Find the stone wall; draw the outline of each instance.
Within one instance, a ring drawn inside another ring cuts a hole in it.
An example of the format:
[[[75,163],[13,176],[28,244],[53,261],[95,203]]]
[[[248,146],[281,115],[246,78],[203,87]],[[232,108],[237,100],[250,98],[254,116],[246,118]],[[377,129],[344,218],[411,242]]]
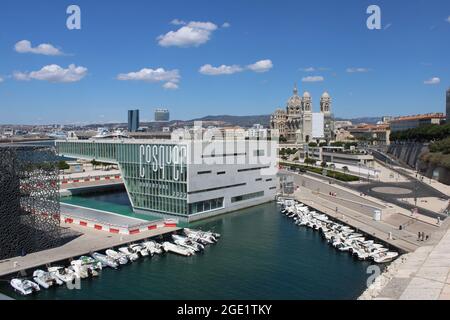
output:
[[[422,143],[417,143],[405,142],[403,143],[393,143],[389,146],[388,153],[394,156],[401,161],[406,164],[413,168],[416,168],[416,164],[418,163],[420,155],[423,153],[428,151],[428,144]]]
[[[399,159],[402,163],[406,164],[412,168],[417,169],[424,175],[429,178],[434,178],[440,182],[445,184],[450,185],[450,170],[445,168],[430,164],[424,163],[420,161],[420,155],[429,151],[428,147],[428,143],[422,143],[405,142],[401,143],[395,143],[391,144],[388,150],[388,153]]]

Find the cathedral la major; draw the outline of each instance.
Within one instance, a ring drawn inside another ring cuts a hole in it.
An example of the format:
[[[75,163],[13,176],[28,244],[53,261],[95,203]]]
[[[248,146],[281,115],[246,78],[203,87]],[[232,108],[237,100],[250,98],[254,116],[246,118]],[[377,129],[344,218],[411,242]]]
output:
[[[279,131],[280,138],[284,137],[288,143],[306,143],[319,140],[329,141],[333,140],[334,131],[333,124],[333,116],[331,112],[331,96],[325,91],[320,98],[320,113],[313,113],[311,93],[305,91],[301,98],[298,94],[297,86],[295,84],[293,95],[289,99],[285,110],[278,108],[271,116],[270,124],[271,128]]]

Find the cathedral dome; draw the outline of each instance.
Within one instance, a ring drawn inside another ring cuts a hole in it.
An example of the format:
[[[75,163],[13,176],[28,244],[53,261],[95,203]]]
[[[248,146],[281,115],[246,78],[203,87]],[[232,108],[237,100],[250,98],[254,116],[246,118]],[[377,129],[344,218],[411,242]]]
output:
[[[303,98],[311,98],[311,96],[309,92],[307,91],[306,90],[303,94]]]
[[[300,96],[298,94],[298,90],[296,85],[295,85],[293,93],[293,96],[290,97],[287,103],[287,109],[289,113],[296,113],[300,112],[301,108],[302,100]]]
[[[322,95],[322,98],[330,98],[330,94],[329,96],[328,92],[325,91]]]

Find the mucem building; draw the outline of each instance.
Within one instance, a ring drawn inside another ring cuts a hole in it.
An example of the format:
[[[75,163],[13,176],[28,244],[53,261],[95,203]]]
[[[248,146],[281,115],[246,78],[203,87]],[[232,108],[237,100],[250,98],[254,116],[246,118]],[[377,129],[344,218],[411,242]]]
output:
[[[0,146],[0,259],[5,259],[51,248],[61,245],[60,214],[57,157],[53,148],[25,146]]]
[[[204,141],[144,140],[130,140],[57,141],[56,146],[60,155],[78,159],[93,160],[117,164],[121,171],[128,197],[135,212],[153,215],[176,218],[185,221],[193,221],[274,200],[277,188],[276,175],[276,148],[268,147],[267,143],[247,141]]]

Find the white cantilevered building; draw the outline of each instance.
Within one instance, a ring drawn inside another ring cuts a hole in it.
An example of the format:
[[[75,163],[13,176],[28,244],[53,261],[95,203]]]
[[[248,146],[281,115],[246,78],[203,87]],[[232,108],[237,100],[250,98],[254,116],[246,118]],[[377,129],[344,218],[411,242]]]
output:
[[[227,140],[200,141],[192,140],[136,140],[126,140],[76,141],[56,141],[56,147],[60,155],[69,157],[106,162],[117,164],[121,171],[123,180],[134,211],[167,217],[176,217],[184,221],[193,221],[236,210],[274,200],[277,188],[276,171],[276,146],[269,141]]]

